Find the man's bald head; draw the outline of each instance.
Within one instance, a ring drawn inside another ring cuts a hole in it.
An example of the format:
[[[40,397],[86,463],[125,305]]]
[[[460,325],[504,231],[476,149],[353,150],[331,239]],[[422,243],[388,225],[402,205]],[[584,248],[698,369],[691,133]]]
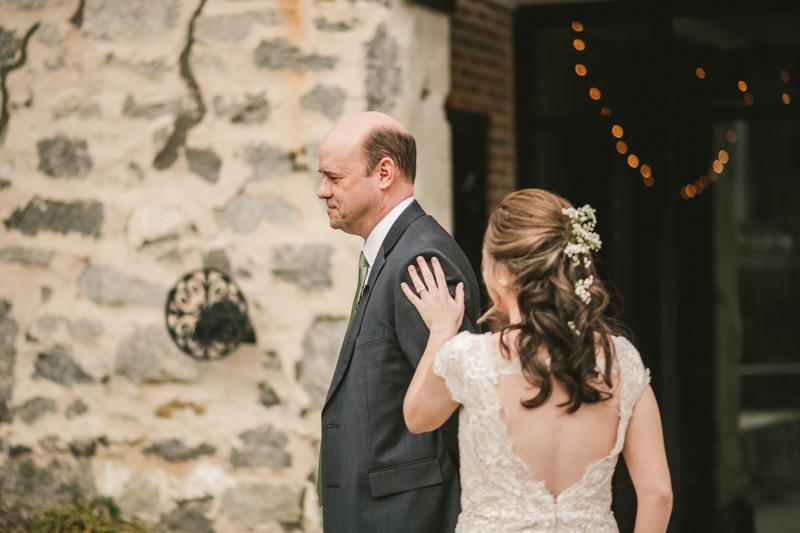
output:
[[[388,157],[393,160],[399,172],[413,184],[416,172],[416,144],[414,138],[399,121],[383,113],[369,111],[360,113],[337,124],[328,134],[323,142],[344,145],[355,143],[360,144],[362,155],[365,165],[365,175],[370,175],[381,160]]]

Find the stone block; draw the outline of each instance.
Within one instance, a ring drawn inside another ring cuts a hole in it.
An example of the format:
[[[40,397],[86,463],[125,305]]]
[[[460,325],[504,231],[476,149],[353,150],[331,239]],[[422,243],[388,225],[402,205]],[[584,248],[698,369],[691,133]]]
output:
[[[178,508],[167,515],[163,521],[169,531],[177,533],[213,533],[213,527],[212,523],[200,510],[192,508],[186,509],[182,508]]]
[[[11,400],[13,394],[14,378],[14,370],[16,358],[16,350],[15,345],[18,328],[16,321],[11,317],[11,304],[4,299],[0,299],[0,423],[5,422],[10,422],[10,410],[7,403]]]
[[[161,36],[175,28],[179,11],[177,0],[86,0],[84,11],[83,32],[90,37],[107,40],[138,40],[153,39]]]
[[[78,341],[88,343],[93,341],[103,335],[104,327],[101,322],[85,319],[78,319],[69,324],[68,329],[71,336]]]
[[[73,401],[67,408],[65,414],[68,419],[72,419],[77,417],[88,412],[89,408],[79,397]]]
[[[29,341],[38,342],[46,339],[61,329],[67,330],[73,338],[82,342],[91,342],[101,336],[104,330],[103,324],[99,322],[85,319],[80,319],[73,321],[67,318],[50,315],[42,315],[30,324],[26,332],[26,339]]]
[[[194,173],[211,183],[218,182],[222,161],[219,156],[211,150],[195,149],[186,147],[185,152],[190,170]]]
[[[65,386],[70,387],[74,384],[88,384],[96,382],[95,378],[85,372],[79,364],[75,362],[72,353],[69,349],[59,346],[55,346],[49,353],[39,353],[35,365],[35,371],[32,376],[33,379],[43,378]]]
[[[214,268],[228,272],[231,272],[231,264],[227,255],[223,249],[215,249],[217,250],[212,250],[203,256],[203,266],[207,268]]]
[[[315,71],[334,68],[338,58],[330,56],[323,56],[315,54],[303,54],[301,50],[282,37],[268,41],[263,39],[255,51],[254,58],[255,64],[259,67],[273,70],[284,69],[290,69],[298,72]]]
[[[79,139],[72,139],[59,135],[53,138],[40,140],[37,144],[39,159],[38,169],[48,176],[58,178],[84,178],[92,170],[92,161],[87,151],[87,142]]]
[[[14,414],[19,416],[26,424],[30,425],[32,424],[48,413],[57,411],[55,402],[52,398],[39,397],[35,397],[30,399],[20,406],[14,408]]]
[[[249,233],[255,230],[263,219],[276,224],[291,224],[296,218],[295,211],[282,200],[278,199],[260,199],[241,194],[230,201],[223,210],[216,212],[217,224],[223,229],[230,229],[238,233]]]
[[[19,47],[19,43],[12,33],[6,30],[0,26],[0,64],[11,62],[16,56]]]
[[[60,45],[62,41],[59,29],[57,25],[52,23],[43,23],[36,33],[37,40],[46,46],[51,47],[56,47]]]
[[[191,382],[199,380],[207,368],[203,363],[196,361],[179,351],[172,341],[163,325],[156,325],[139,329],[121,341],[116,354],[115,367],[115,372],[126,377],[136,384],[151,382]]]
[[[349,31],[353,29],[355,25],[354,22],[348,22],[342,21],[332,22],[325,18],[320,17],[313,20],[314,21],[316,28],[321,31],[331,33],[336,33]]]
[[[89,265],[79,279],[78,285],[82,288],[90,299],[99,304],[116,306],[125,305],[139,305],[159,307],[163,307],[166,302],[167,291],[161,287],[154,286],[138,280],[129,278],[107,267]]]
[[[91,499],[96,493],[90,461],[79,461],[57,458],[44,467],[38,466],[31,458],[7,461],[0,469],[0,499],[6,507],[15,508],[42,509],[50,506],[71,504],[75,501],[85,501]]]
[[[263,382],[259,384],[259,402],[266,407],[271,407],[280,403],[280,398],[274,390],[269,384]]]
[[[211,45],[222,43],[230,43],[242,41],[249,33],[252,23],[259,23],[266,26],[277,25],[287,20],[287,16],[273,11],[250,11],[248,12],[210,16],[202,16],[197,19],[195,27],[195,39],[202,44]]]
[[[118,502],[121,509],[126,515],[134,516],[152,523],[159,521],[160,517],[159,513],[160,495],[159,487],[147,478],[140,476],[134,476],[124,486]]]
[[[334,249],[328,245],[313,244],[299,247],[286,246],[276,249],[272,261],[272,272],[279,278],[284,281],[295,284],[304,291],[317,291],[326,289],[331,287],[330,269],[330,257]]]
[[[43,230],[47,230],[64,234],[71,232],[77,232],[89,236],[95,237],[99,236],[103,219],[103,205],[96,202],[87,202],[79,201],[70,203],[48,200],[43,200],[37,196],[32,199],[24,209],[17,208],[14,212],[4,223],[8,229],[16,229],[27,235],[34,235]]]
[[[191,448],[187,446],[180,439],[169,439],[154,444],[142,450],[143,455],[150,457],[159,457],[171,463],[175,463],[184,462],[195,459],[202,455],[212,455],[217,451],[214,446],[204,443],[195,448]]]
[[[0,0],[0,7],[12,7],[24,9],[36,9],[45,6],[49,0]]]
[[[240,156],[245,162],[253,167],[253,174],[252,179],[261,180],[276,176],[287,174],[292,171],[292,160],[290,152],[282,150],[276,147],[264,144],[258,145],[250,145],[242,152]]]
[[[85,457],[91,457],[95,454],[96,448],[96,440],[89,437],[75,439],[69,443],[69,447],[70,451],[74,457],[78,458]]]
[[[243,443],[242,448],[235,448],[231,450],[230,460],[233,467],[266,467],[276,469],[291,466],[291,455],[284,450],[288,440],[286,434],[269,426],[265,426],[242,433],[239,437]]]
[[[49,250],[33,249],[11,246],[0,250],[0,261],[7,262],[12,262],[34,266],[47,266],[53,256],[53,252]]]
[[[372,40],[366,44],[367,48],[367,70],[366,85],[367,109],[371,111],[378,111],[386,113],[390,113],[401,93],[401,71],[397,64],[399,47],[396,40],[387,33],[386,24],[380,24]]]
[[[269,117],[270,107],[269,102],[266,98],[264,92],[256,95],[245,95],[244,100],[240,101],[234,100],[228,104],[222,96],[215,96],[213,100],[213,106],[216,115],[220,117],[230,117],[230,121],[235,124],[260,124],[265,122]]]
[[[222,497],[221,504],[221,510],[237,525],[246,529],[253,529],[260,525],[276,522],[293,524],[299,522],[302,516],[302,499],[305,491],[301,486],[293,485],[278,485],[247,483],[243,483],[226,490]]]
[[[168,100],[170,101],[145,104],[137,104],[132,95],[128,95],[123,105],[123,115],[132,118],[144,118],[150,120],[163,115],[176,115],[180,113],[182,109],[182,103],[180,99]]]
[[[348,326],[348,318],[337,318],[321,317],[316,319],[305,335],[303,346],[303,354],[301,362],[298,366],[297,380],[310,397],[310,409],[322,409],[333,375],[338,357],[340,348]]]
[[[135,209],[129,220],[127,230],[128,243],[137,248],[149,243],[180,236],[189,231],[192,225],[181,210],[176,207],[156,205],[145,205]]]
[[[319,112],[327,116],[331,119],[336,119],[342,112],[346,95],[344,90],[338,87],[328,86],[318,84],[313,88],[311,92],[301,97],[300,102],[302,108],[307,110]]]

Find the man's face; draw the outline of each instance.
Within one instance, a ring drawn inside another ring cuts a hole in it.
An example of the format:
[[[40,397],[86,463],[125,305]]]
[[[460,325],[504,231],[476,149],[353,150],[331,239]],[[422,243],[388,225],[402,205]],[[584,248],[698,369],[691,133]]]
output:
[[[369,226],[370,216],[377,202],[378,194],[377,180],[364,175],[364,163],[359,139],[336,132],[331,132],[321,145],[319,152],[319,170],[323,178],[317,193],[319,198],[325,200],[331,227],[351,234],[362,235],[364,228]]]

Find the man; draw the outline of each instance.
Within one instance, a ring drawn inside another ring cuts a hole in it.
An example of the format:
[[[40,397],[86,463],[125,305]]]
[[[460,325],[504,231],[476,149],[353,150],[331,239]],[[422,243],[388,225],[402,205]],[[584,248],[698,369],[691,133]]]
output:
[[[415,139],[393,117],[368,111],[341,122],[328,133],[319,149],[319,168],[322,178],[317,197],[326,201],[331,227],[366,239],[359,267],[359,282],[348,329],[322,413],[321,474],[318,479],[325,533],[442,533],[454,531],[460,507],[456,414],[438,431],[417,435],[408,432],[403,416],[403,399],[428,340],[428,329],[401,289],[401,281],[411,285],[408,269],[420,255],[429,260],[437,256],[445,272],[451,294],[459,282],[464,282],[466,301],[462,329],[474,331],[480,310],[478,283],[468,261],[456,243],[434,219],[426,214],[413,197],[416,162]]]

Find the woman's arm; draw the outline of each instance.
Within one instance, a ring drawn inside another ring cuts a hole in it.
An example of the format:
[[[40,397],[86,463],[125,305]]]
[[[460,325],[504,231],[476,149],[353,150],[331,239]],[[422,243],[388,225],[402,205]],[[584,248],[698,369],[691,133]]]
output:
[[[432,368],[435,355],[449,339],[456,335],[463,319],[464,307],[464,283],[458,283],[455,292],[455,300],[450,296],[445,276],[437,258],[432,258],[433,274],[424,259],[418,256],[417,260],[424,282],[420,278],[414,265],[409,266],[409,272],[414,290],[404,283],[400,284],[404,293],[419,312],[430,332],[427,344],[404,399],[403,412],[408,430],[415,434],[436,430],[448,420],[459,404],[453,400],[444,380],[434,374]]]
[[[626,434],[623,454],[637,494],[637,513],[634,533],[664,533],[667,529],[672,509],[673,499],[670,475],[666,457],[660,414],[652,388],[648,385],[635,405]]]

